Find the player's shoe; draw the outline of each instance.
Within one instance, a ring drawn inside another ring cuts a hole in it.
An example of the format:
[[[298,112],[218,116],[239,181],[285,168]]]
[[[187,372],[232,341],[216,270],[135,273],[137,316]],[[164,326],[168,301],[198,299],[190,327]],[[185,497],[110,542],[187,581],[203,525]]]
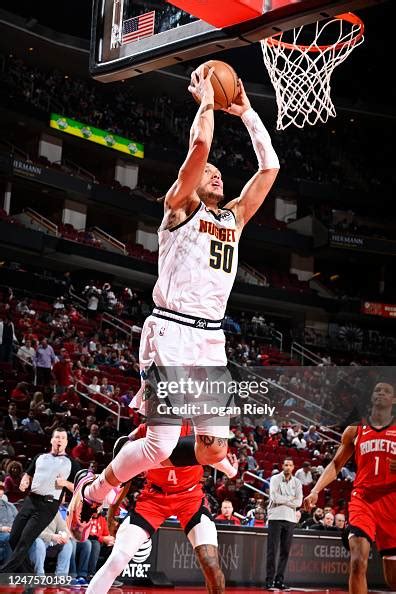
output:
[[[130,441],[128,436],[120,436],[116,441],[114,444],[113,449],[112,455],[114,459],[120,451],[124,445]]]
[[[84,468],[77,473],[74,482],[75,487],[72,498],[68,508],[66,520],[67,526],[69,530],[76,540],[80,542],[87,540],[90,532],[92,516],[102,504],[88,501],[84,497],[84,489],[95,480],[96,476]]]
[[[274,589],[277,590],[285,591],[290,590],[290,587],[285,584],[285,583],[277,581],[275,581],[274,584]]]

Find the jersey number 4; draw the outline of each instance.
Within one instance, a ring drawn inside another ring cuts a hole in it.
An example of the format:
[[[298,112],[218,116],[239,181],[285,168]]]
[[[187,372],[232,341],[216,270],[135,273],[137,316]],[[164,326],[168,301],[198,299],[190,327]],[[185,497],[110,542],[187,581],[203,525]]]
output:
[[[234,247],[232,245],[213,240],[212,240],[210,244],[210,255],[209,264],[212,268],[217,270],[222,269],[225,273],[230,273],[232,269],[232,264],[234,251]]]
[[[176,471],[173,469],[169,471],[168,477],[168,481],[169,483],[171,482],[175,485],[179,484],[178,483],[177,474],[176,476]]]

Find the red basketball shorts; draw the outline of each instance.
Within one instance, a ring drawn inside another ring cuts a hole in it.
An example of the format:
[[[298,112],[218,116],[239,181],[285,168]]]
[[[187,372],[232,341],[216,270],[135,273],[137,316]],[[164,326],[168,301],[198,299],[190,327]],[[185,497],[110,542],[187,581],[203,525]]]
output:
[[[211,516],[206,504],[201,485],[191,491],[186,491],[179,494],[165,494],[156,492],[152,489],[144,490],[138,498],[134,512],[131,513],[131,520],[139,525],[136,516],[139,516],[147,522],[152,529],[148,531],[152,534],[162,525],[165,520],[171,516],[177,516],[180,523],[186,534],[197,524],[199,524],[202,515],[206,515],[210,518]],[[147,529],[147,526],[141,526]]]
[[[396,555],[396,493],[389,493],[374,499],[373,496],[367,497],[361,489],[354,489],[351,494],[351,499],[348,508],[350,532],[359,536],[366,536],[371,542],[375,542],[377,548],[381,555]]]

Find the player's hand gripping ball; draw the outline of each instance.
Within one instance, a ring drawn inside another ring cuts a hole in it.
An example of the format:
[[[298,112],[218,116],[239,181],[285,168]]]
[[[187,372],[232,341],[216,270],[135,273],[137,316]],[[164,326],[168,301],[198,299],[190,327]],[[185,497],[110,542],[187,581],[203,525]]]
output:
[[[206,62],[193,72],[191,76],[191,82],[189,89],[196,101],[200,103],[203,95],[199,87],[203,77],[208,82],[210,82],[213,89],[214,101],[214,109],[217,110],[229,108],[238,96],[240,91],[238,78],[236,73],[230,65],[224,62],[216,60],[211,60]]]

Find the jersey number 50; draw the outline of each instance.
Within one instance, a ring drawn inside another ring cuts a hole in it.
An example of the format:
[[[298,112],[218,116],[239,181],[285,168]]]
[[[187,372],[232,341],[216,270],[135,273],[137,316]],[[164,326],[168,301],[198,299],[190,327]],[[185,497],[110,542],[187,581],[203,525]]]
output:
[[[210,254],[211,256],[209,260],[210,267],[217,270],[222,269],[225,273],[230,273],[232,269],[232,264],[234,251],[234,247],[232,245],[213,240],[212,240],[210,244]]]

